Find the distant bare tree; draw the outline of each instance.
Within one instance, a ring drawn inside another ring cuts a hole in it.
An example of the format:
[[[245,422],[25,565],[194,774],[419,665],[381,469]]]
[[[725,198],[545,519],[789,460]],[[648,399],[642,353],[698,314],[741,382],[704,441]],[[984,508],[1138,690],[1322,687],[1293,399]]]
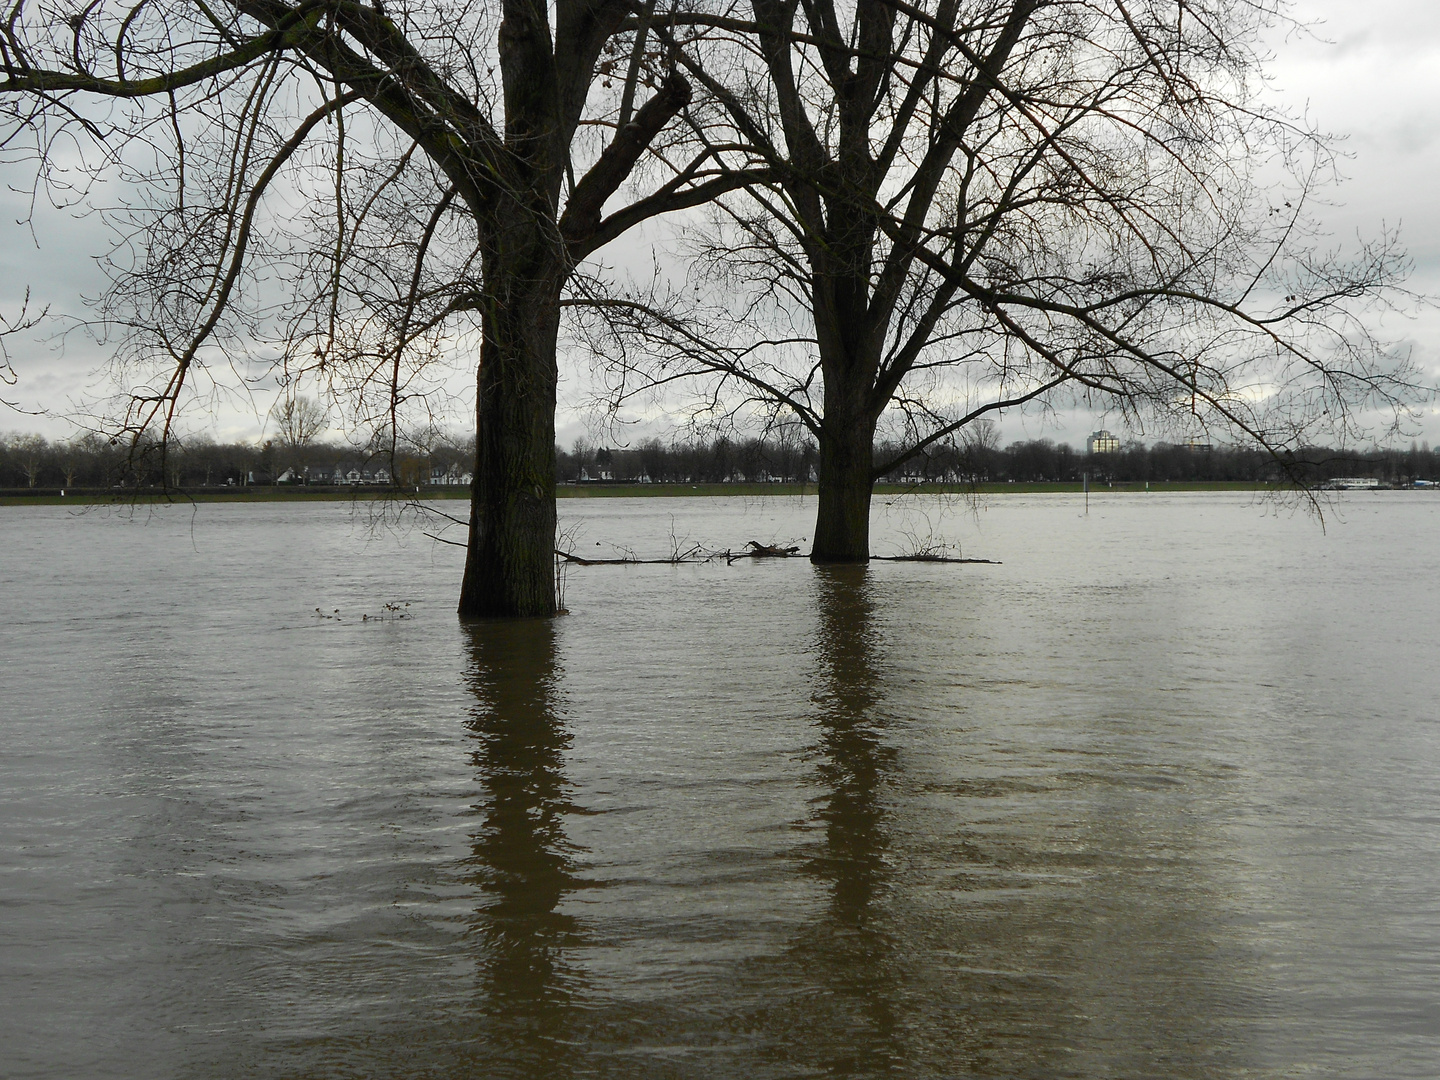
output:
[[[92,456],[83,437],[78,437],[57,445],[56,462],[61,472],[66,488],[73,488],[77,478],[89,462]]]
[[[329,418],[329,412],[324,405],[303,395],[288,395],[276,402],[270,414],[276,425],[282,443],[287,449],[297,450],[309,446],[324,431]]]
[[[8,450],[25,476],[28,487],[34,488],[49,456],[50,446],[46,439],[36,434],[17,434],[7,439]]]

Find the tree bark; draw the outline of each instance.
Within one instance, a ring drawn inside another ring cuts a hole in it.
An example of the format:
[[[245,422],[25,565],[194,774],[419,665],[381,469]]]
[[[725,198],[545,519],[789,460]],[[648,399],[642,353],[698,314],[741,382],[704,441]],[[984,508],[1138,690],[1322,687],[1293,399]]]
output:
[[[559,298],[565,275],[563,246],[546,234],[540,217],[515,207],[509,227],[498,230],[497,243],[484,268],[483,339],[478,377],[476,460],[468,551],[458,610],[462,618],[552,616],[556,611],[554,548],[556,527],[554,418],[556,405]]]
[[[865,563],[869,561],[869,512],[873,483],[873,445],[878,413],[871,405],[871,393],[880,359],[880,338],[868,312],[867,293],[874,229],[866,225],[856,207],[831,206],[829,219],[844,222],[841,238],[831,234],[827,246],[811,252],[815,270],[812,288],[816,337],[824,383],[824,411],[818,434],[819,463],[817,520],[811,558],[814,563]]]
[[[828,409],[819,442],[818,510],[811,559],[813,563],[865,563],[869,561],[869,517],[872,487],[874,419],[867,416],[847,416]]]

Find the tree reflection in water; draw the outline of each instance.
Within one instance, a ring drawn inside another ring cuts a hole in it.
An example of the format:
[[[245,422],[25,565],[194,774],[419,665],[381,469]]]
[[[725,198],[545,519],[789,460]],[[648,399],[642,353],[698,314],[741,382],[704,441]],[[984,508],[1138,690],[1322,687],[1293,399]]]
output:
[[[815,568],[816,631],[813,691],[818,739],[812,751],[823,792],[814,802],[823,835],[807,860],[808,869],[827,883],[830,898],[822,916],[790,949],[787,961],[798,966],[805,991],[786,1023],[793,1035],[778,1047],[785,1056],[805,1055],[808,1065],[836,1075],[880,1075],[902,1069],[903,1050],[898,1040],[896,944],[882,907],[892,879],[886,789],[897,755],[885,738],[885,721],[880,710],[883,639],[875,623],[871,579],[865,566],[836,566]]]
[[[566,895],[587,884],[574,875],[573,848],[565,835],[564,816],[574,811],[563,761],[571,737],[559,715],[555,629],[549,621],[506,622],[470,625],[472,660],[470,682],[478,704],[468,725],[477,741],[472,758],[484,793],[476,808],[484,819],[473,840],[472,878],[488,900],[477,912],[484,1027],[477,1053],[493,1075],[559,1077],[572,1072],[570,1031],[581,979],[566,963],[566,951],[576,944],[576,921],[558,909]]]

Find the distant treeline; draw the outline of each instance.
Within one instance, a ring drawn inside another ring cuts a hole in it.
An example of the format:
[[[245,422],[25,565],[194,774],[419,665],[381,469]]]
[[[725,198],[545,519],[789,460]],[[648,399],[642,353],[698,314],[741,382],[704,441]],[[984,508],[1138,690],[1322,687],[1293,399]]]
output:
[[[1421,443],[1404,450],[1377,448],[1361,452],[1313,448],[1279,462],[1266,451],[1247,447],[1125,443],[1118,451],[1092,454],[1048,439],[1016,441],[1005,447],[980,444],[939,446],[902,463],[882,476],[887,482],[1001,483],[1008,482],[1079,482],[1086,473],[1096,482],[1203,481],[1271,482],[1293,474],[1310,484],[1340,477],[1372,477],[1389,484],[1440,476],[1440,454]],[[670,444],[651,439],[629,449],[599,448],[578,443],[569,451],[557,452],[557,473],[560,481],[633,481],[710,483],[814,480],[818,466],[818,449],[808,441],[723,438]],[[902,448],[883,441],[875,446],[877,467],[898,458]]]
[[[336,444],[283,445],[274,441],[222,443],[202,438],[172,444],[162,456],[159,446],[131,447],[96,435],[53,441],[34,435],[0,434],[0,488],[110,488],[121,486],[219,487],[282,483],[336,485],[337,473],[367,483],[394,483],[405,488],[469,483],[474,440],[440,440],[427,447],[408,446],[391,453]],[[897,466],[882,478],[892,482],[1002,483],[1007,482],[1078,482],[1086,473],[1095,482],[1233,481],[1264,482],[1285,479],[1287,471],[1312,484],[1340,477],[1368,477],[1388,484],[1440,478],[1440,454],[1425,444],[1355,451],[1311,448],[1280,463],[1264,451],[1248,447],[1126,443],[1118,451],[1092,454],[1046,438],[1002,446],[980,443],[938,446]],[[576,443],[568,450],[557,447],[557,479],[561,482],[748,483],[814,481],[819,465],[816,445],[802,438],[720,438],[685,441],[645,440],[625,449]],[[900,448],[883,442],[876,446],[876,462],[895,460]]]
[[[242,486],[251,484],[304,483],[318,476],[331,485],[338,469],[367,483],[396,483],[407,488],[468,481],[474,458],[474,440],[440,440],[428,447],[405,446],[395,452],[327,443],[288,445],[275,441],[221,443],[204,437],[174,442],[163,450],[150,442],[135,447],[91,433],[66,441],[50,441],[36,435],[0,435],[0,488],[97,488],[167,486],[179,488]]]

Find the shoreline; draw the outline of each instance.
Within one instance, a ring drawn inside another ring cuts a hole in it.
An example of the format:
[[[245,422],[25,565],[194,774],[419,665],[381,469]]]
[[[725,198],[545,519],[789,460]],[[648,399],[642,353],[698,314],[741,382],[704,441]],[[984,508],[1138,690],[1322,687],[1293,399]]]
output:
[[[468,487],[430,488],[415,492],[376,488],[338,488],[278,487],[257,486],[234,489],[221,488],[125,491],[101,489],[68,489],[63,496],[57,488],[0,491],[0,507],[29,505],[211,503],[338,501],[370,501],[417,498],[428,501],[469,499]],[[813,497],[817,492],[815,483],[597,483],[560,483],[555,491],[558,499],[713,497]],[[1013,483],[951,484],[877,484],[873,491],[876,496],[925,495],[1084,494],[1081,482],[1017,482]],[[1091,484],[1092,495],[1226,491],[1267,493],[1287,489],[1280,484],[1244,481],[1177,481],[1161,482],[1127,482],[1106,486]]]

